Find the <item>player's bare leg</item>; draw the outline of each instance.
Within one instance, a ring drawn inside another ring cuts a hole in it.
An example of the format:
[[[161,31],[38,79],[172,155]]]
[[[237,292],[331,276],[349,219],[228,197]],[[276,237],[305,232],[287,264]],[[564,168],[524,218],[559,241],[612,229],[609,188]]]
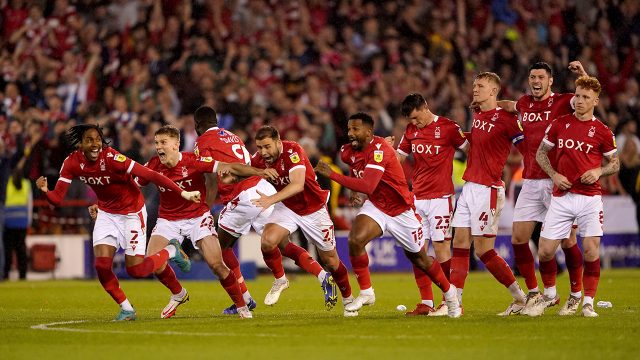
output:
[[[458,300],[462,307],[462,297],[464,285],[469,272],[470,253],[471,241],[471,229],[468,227],[457,227],[455,231],[453,242],[453,251],[451,261],[450,281],[457,289]]]
[[[556,286],[557,264],[555,258],[555,254],[557,249],[560,244],[561,240],[553,240],[540,237],[538,252],[539,264],[539,269],[542,281],[544,285],[544,293],[542,298],[531,306],[531,308],[527,311],[527,315],[532,316],[538,316],[542,315],[547,307],[555,305],[559,303],[559,296],[557,295]]]
[[[238,238],[234,235],[219,227],[218,228],[218,238],[221,248],[221,255],[226,265],[235,275],[237,280],[245,302],[251,311],[257,307],[257,303],[252,298],[250,294],[240,268],[240,264],[237,257],[233,251],[233,247]],[[223,314],[232,315],[237,313],[235,304],[233,304],[223,310]]]
[[[457,317],[461,316],[461,311],[457,295],[456,287],[451,285],[449,281],[443,273],[439,262],[432,257],[427,255],[426,246],[423,246],[416,254],[405,250],[404,252],[408,259],[412,262],[414,266],[421,270],[428,275],[432,282],[434,283],[443,291],[448,309],[448,315],[451,317]]]
[[[520,313],[526,304],[526,295],[520,287],[516,280],[514,275],[509,266],[497,253],[494,249],[495,241],[495,237],[473,236],[476,254],[484,264],[491,274],[502,284],[508,289],[513,299],[512,304],[503,312],[499,314],[504,316]]]
[[[583,275],[584,268],[582,251],[577,244],[576,232],[575,228],[572,227],[570,238],[562,240],[561,245],[563,251],[565,255],[565,260],[570,282],[570,294],[565,303],[559,312],[559,315],[566,316],[575,314],[582,299]]]
[[[112,246],[104,244],[100,244],[95,246],[94,245],[95,267],[99,281],[105,290],[114,300],[120,306],[121,310],[115,320],[135,320],[136,316],[135,311],[124,293],[120,287],[118,279],[112,269],[113,262],[113,258],[117,249]]]
[[[222,253],[220,245],[216,236],[208,235],[198,241],[197,245],[201,252],[205,261],[214,274],[219,278],[220,283],[232,300],[237,310],[238,315],[242,318],[252,318],[252,315],[244,299],[235,275],[225,264],[222,258]]]
[[[348,237],[348,241],[350,260],[360,288],[360,293],[354,301],[345,305],[345,311],[356,312],[364,305],[373,305],[375,302],[375,295],[373,287],[372,289],[369,267],[369,259],[365,247],[370,241],[382,235],[382,230],[378,224],[370,217],[366,215],[357,215],[354,221]]]
[[[584,257],[584,272],[583,276],[584,282],[584,298],[582,308],[582,314],[586,317],[597,317],[598,315],[594,310],[594,301],[600,276],[600,259],[599,255],[600,245],[600,237],[583,237]]]
[[[343,304],[353,301],[352,290],[349,281],[348,271],[338,256],[336,249],[335,248],[329,251],[325,251],[317,249],[319,256],[328,269],[334,282],[338,286],[335,286],[339,289],[343,299]],[[337,290],[332,288],[333,294],[332,298],[329,299],[333,307],[337,302]],[[327,290],[326,296],[329,295]]]

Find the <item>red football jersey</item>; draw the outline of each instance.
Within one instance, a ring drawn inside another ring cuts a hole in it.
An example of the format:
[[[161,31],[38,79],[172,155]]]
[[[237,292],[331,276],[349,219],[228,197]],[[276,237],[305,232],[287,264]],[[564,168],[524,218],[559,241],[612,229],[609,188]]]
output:
[[[267,164],[259,154],[257,153],[252,156],[251,166],[262,169],[269,168],[274,168],[278,173],[278,178],[274,181],[270,181],[279,192],[290,183],[289,176],[290,172],[296,169],[305,169],[305,177],[304,188],[302,192],[295,195],[282,201],[283,204],[294,212],[299,215],[307,215],[317,211],[326,205],[330,191],[321,189],[319,185],[312,165],[303,149],[298,143],[291,141],[282,141],[283,147],[282,152],[273,164]]]
[[[241,163],[247,165],[251,163],[251,157],[246,149],[242,140],[236,135],[229,131],[222,128],[213,127],[209,129],[197,139],[194,148],[194,152],[196,156],[211,157],[216,161],[228,163]],[[242,191],[254,186],[260,181],[260,177],[253,176],[234,184],[223,184],[220,180],[218,183],[218,195],[223,204],[225,204],[233,199]]]
[[[69,183],[76,177],[86,184],[90,186],[97,196],[99,209],[112,214],[126,214],[138,212],[144,206],[144,199],[130,172],[133,168],[135,162],[110,147],[103,147],[96,161],[89,162],[80,150],[74,151],[64,160],[58,181]]]
[[[499,107],[485,112],[479,111],[473,113],[473,126],[470,135],[470,145],[467,167],[463,176],[463,180],[487,186],[502,186],[502,172],[511,149],[512,144],[516,144],[523,140],[524,136],[516,115],[509,113]]]
[[[153,157],[145,166],[167,177],[178,185],[182,189],[186,191],[198,191],[202,194],[206,194],[206,190],[204,173],[214,172],[216,167],[217,162],[210,157],[198,157],[194,154],[189,152],[180,152],[180,159],[174,168],[169,168],[161,163],[158,156]],[[198,203],[186,200],[179,194],[163,187],[158,186],[160,196],[159,217],[169,220],[180,220],[196,218],[209,211],[209,209],[203,199]],[[148,182],[136,177],[136,181],[142,186],[146,185]]]
[[[351,175],[358,178],[362,178],[365,168],[371,168],[385,172],[372,194],[369,194],[369,200],[381,211],[390,216],[396,216],[413,207],[413,201],[411,192],[409,191],[404,172],[392,146],[387,143],[385,139],[375,135],[372,140],[365,148],[360,151],[354,150],[351,144],[346,144],[341,147],[341,157],[342,161],[350,166]]]
[[[413,178],[413,192],[417,199],[434,199],[453,194],[454,190],[452,178],[453,159],[456,148],[462,148],[468,143],[460,127],[448,118],[435,116],[434,122],[420,129],[413,124],[409,124],[398,146],[398,153],[407,156],[412,153],[415,160]]]
[[[528,179],[545,179],[549,176],[541,169],[536,160],[536,153],[541,142],[544,137],[545,131],[551,121],[561,116],[573,113],[572,101],[574,94],[572,93],[558,94],[552,93],[549,98],[541,101],[535,101],[531,95],[523,95],[517,102],[515,106],[520,116],[521,123],[525,137],[523,142],[525,150],[523,154],[524,158],[524,163],[523,178]],[[549,159],[554,167],[556,163],[555,150],[549,153]]]
[[[557,163],[555,170],[566,177],[573,184],[568,192],[590,196],[602,194],[601,187],[598,181],[593,184],[582,184],[580,178],[584,172],[601,166],[603,157],[611,155],[617,151],[614,136],[610,129],[594,117],[588,121],[581,121],[573,114],[560,117],[553,121],[549,127],[543,140],[547,145],[557,147]],[[553,196],[562,196],[565,192],[554,186]]]

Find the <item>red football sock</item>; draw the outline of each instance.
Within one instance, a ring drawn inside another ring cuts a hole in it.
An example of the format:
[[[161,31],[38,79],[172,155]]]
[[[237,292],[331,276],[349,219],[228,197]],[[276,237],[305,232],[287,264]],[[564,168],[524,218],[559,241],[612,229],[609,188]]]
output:
[[[549,288],[556,285],[557,265],[555,257],[548,261],[540,261],[539,265],[539,269],[543,284],[545,288]]]
[[[317,277],[323,269],[320,265],[306,250],[299,246],[289,242],[281,254],[293,260],[296,264],[307,272]]]
[[[432,281],[427,274],[423,270],[419,268],[414,264],[413,267],[414,277],[420,293],[421,300],[429,300],[433,301]]]
[[[340,260],[339,266],[335,271],[331,272],[332,276],[338,287],[340,291],[343,298],[349,297],[352,293],[350,284],[349,279],[348,272],[344,264]]]
[[[450,280],[459,290],[464,288],[465,281],[469,271],[470,249],[460,248],[453,248],[453,256],[451,262]]]
[[[113,259],[109,257],[95,257],[95,267],[99,281],[107,293],[119,304],[126,300],[126,296],[120,287],[118,279],[113,272],[112,267]]]
[[[521,275],[524,277],[526,285],[528,289],[533,289],[538,287],[537,279],[535,272],[535,266],[534,259],[532,254],[528,243],[523,244],[512,244],[514,250],[515,260],[518,269]]]
[[[278,248],[276,248],[270,251],[262,251],[263,258],[267,266],[272,272],[276,279],[281,278],[285,275],[285,272],[282,263],[282,256]]]
[[[450,287],[450,283],[445,276],[439,263],[433,258],[432,264],[427,271],[428,275],[434,284],[440,288],[443,292],[447,292]]]
[[[231,270],[228,275],[225,279],[220,279],[220,283],[225,290],[236,306],[238,308],[242,307],[246,305],[244,300],[238,283],[235,275]]]
[[[445,261],[440,263],[440,265],[444,274],[445,274],[445,276],[450,282],[451,263],[451,259],[449,259]]]
[[[495,278],[502,284],[507,288],[516,281],[515,277],[513,273],[507,263],[496,253],[494,249],[491,249],[483,254],[480,259]]]
[[[168,257],[169,259],[169,254],[167,250],[163,249],[161,251],[155,254],[148,256],[144,259],[142,263],[128,267],[126,267],[128,274],[135,278],[142,278],[147,277],[167,263]]]
[[[164,285],[170,290],[173,295],[178,294],[182,291],[182,286],[179,282],[173,269],[168,264],[162,272],[155,274],[159,281]]]
[[[222,249],[222,256],[223,260],[229,269],[234,272],[239,285],[242,292],[243,293],[247,291],[247,287],[241,272],[239,262],[232,248]]]
[[[600,276],[600,259],[595,259],[597,260],[590,262],[585,260],[584,273],[583,277],[584,281],[584,295],[595,299],[596,292]]]
[[[371,288],[371,282],[369,268],[369,260],[368,255],[365,251],[362,255],[358,256],[350,256],[350,260],[360,288],[361,290],[365,290]]]
[[[569,275],[571,287],[571,292],[576,293],[582,291],[583,281],[583,258],[582,253],[578,245],[575,243],[573,247],[567,248],[562,248],[565,255],[565,260],[567,268]]]

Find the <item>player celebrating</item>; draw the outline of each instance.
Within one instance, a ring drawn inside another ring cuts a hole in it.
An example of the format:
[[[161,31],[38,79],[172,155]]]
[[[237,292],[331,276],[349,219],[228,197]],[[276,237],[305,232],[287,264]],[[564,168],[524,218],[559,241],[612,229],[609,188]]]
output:
[[[60,176],[53,191],[48,191],[47,179],[43,177],[38,178],[36,184],[39,189],[44,192],[48,201],[54,205],[60,205],[73,179],[77,178],[89,185],[96,194],[100,211],[97,217],[93,232],[93,244],[96,270],[99,280],[103,287],[120,306],[121,310],[114,320],[136,320],[136,313],[119,285],[119,281],[112,270],[113,257],[118,248],[125,249],[125,263],[127,271],[130,275],[133,267],[143,262],[146,246],[146,210],[141,192],[134,181],[133,176],[152,182],[158,186],[180,195],[185,199],[195,202],[200,202],[200,193],[196,191],[184,191],[166,177],[148,169],[107,146],[100,128],[96,125],[84,124],[72,127],[67,134],[71,146],[78,145],[78,149],[70,154],[64,161],[60,172]],[[174,244],[173,259],[183,268],[188,267],[188,260],[183,258],[178,244]],[[169,266],[157,276],[164,284],[176,275]]]
[[[523,142],[524,152],[523,184],[514,209],[512,244],[518,269],[524,278],[529,292],[527,296],[527,305],[521,313],[526,314],[533,304],[541,300],[541,296],[535,272],[534,258],[529,247],[529,241],[536,225],[543,221],[551,200],[553,182],[535,160],[537,150],[544,136],[544,131],[552,120],[573,112],[572,93],[558,94],[552,92],[553,76],[552,69],[547,63],[539,62],[530,66],[528,82],[532,95],[524,95],[517,101],[498,101],[498,105],[508,111],[519,113],[525,137]],[[571,231],[571,237],[562,241],[562,248],[564,252],[571,285],[571,296],[560,311],[561,316],[575,313],[581,296],[582,284],[583,258],[575,237],[575,231]],[[580,62],[574,61],[569,64],[569,69],[582,76],[586,74]],[[549,157],[553,164],[556,163],[555,150]],[[556,301],[550,302],[550,306],[559,303],[559,296]]]
[[[444,293],[448,309],[448,316],[459,317],[461,312],[456,295],[456,287],[450,284],[437,261],[428,255],[424,246],[423,233],[420,220],[413,210],[413,204],[405,177],[394,150],[383,138],[373,135],[374,121],[367,113],[357,113],[350,116],[348,122],[348,135],[350,142],[341,148],[341,159],[350,166],[353,178],[336,173],[321,160],[316,167],[317,172],[354,191],[366,194],[370,197],[363,205],[354,222],[348,238],[350,259],[361,290],[359,296],[352,302],[345,306],[345,311],[357,311],[364,305],[373,305],[375,301],[375,294],[372,286],[368,267],[369,261],[365,245],[375,238],[387,231],[401,244],[408,259],[417,267],[428,275]]]
[[[289,257],[300,267],[317,277],[323,290],[327,309],[333,308],[337,301],[336,282],[340,288],[344,305],[353,301],[347,270],[339,258],[335,246],[334,226],[326,207],[330,192],[320,188],[311,164],[305,152],[298,143],[291,141],[282,141],[276,128],[269,126],[263,126],[257,131],[255,139],[258,152],[252,156],[252,167],[232,164],[230,168],[233,175],[246,176],[262,174],[259,169],[264,169],[277,190],[274,195],[266,195],[259,192],[260,197],[253,200],[254,204],[266,209],[274,205],[274,210],[269,218],[262,234],[261,244],[264,260],[273,273],[276,283],[288,284],[282,264],[282,255]],[[305,237],[314,242],[320,257],[332,273],[327,273],[304,249],[288,241],[288,237],[298,229],[302,231]],[[275,304],[281,294],[269,293],[264,301],[268,304]],[[354,316],[358,314],[345,312],[345,316]]]
[[[132,267],[131,272],[134,277],[145,277],[155,270],[157,274],[163,270],[170,251],[169,243],[177,241],[181,242],[186,238],[190,238],[195,248],[200,250],[207,263],[233,301],[240,318],[251,318],[252,314],[246,305],[235,274],[229,270],[223,261],[220,246],[214,228],[214,220],[207,205],[203,202],[191,203],[184,200],[175,193],[160,187],[160,198],[159,217],[150,239],[147,253],[150,254],[143,263]],[[202,192],[206,192],[204,173],[214,172],[218,163],[209,157],[198,157],[192,152],[179,152],[180,140],[180,131],[172,126],[166,125],[155,132],[155,147],[158,155],[149,160],[146,166],[176,182],[182,189]],[[169,303],[161,313],[161,318],[169,318],[175,314],[177,307],[190,299],[186,291],[177,281],[170,288],[172,295]],[[138,178],[138,183],[142,186],[146,185],[147,181]]]
[[[537,162],[553,181],[554,185],[552,200],[544,220],[539,249],[540,272],[544,285],[543,301],[536,303],[528,313],[532,316],[540,316],[550,302],[557,297],[555,284],[557,269],[554,255],[560,242],[569,235],[573,222],[577,220],[578,230],[583,242],[585,266],[583,275],[584,287],[584,295],[582,314],[586,317],[595,317],[599,315],[592,309],[600,274],[599,244],[603,231],[603,205],[601,197],[601,188],[598,182],[600,177],[615,174],[619,169],[619,161],[614,137],[611,131],[594,116],[594,107],[598,104],[601,85],[595,77],[582,76],[576,80],[575,113],[555,119],[549,127],[536,155]],[[557,165],[553,166],[549,159],[548,152],[557,146]],[[608,159],[607,165],[601,166],[604,157]],[[579,304],[580,300],[571,298],[575,301]]]
[[[215,198],[215,191],[225,206],[219,215],[218,224],[218,235],[225,264],[234,272],[241,288],[245,302],[252,311],[257,305],[250,295],[243,278],[238,260],[233,251],[233,245],[241,235],[248,233],[251,227],[260,235],[267,219],[273,210],[272,207],[265,209],[253,204],[251,200],[259,197],[258,190],[267,195],[273,195],[276,191],[273,186],[267,181],[257,176],[253,176],[231,184],[227,184],[208,174],[209,181],[207,198]],[[251,158],[242,141],[238,136],[227,130],[217,127],[217,114],[213,108],[206,106],[202,106],[195,111],[194,118],[197,132],[199,136],[194,147],[195,156],[211,157],[215,161],[230,163],[250,164]],[[275,282],[271,290],[279,294],[284,288],[284,284]],[[237,314],[237,306],[233,304],[223,311],[224,314]]]
[[[459,126],[449,119],[434,114],[429,110],[426,100],[419,94],[413,93],[405,97],[401,106],[402,114],[412,122],[407,127],[397,149],[398,159],[402,162],[412,153],[415,163],[414,167],[413,186],[414,200],[416,211],[423,220],[423,227],[434,248],[436,257],[446,277],[449,278],[451,253],[451,234],[450,221],[453,214],[454,189],[452,179],[452,162],[456,149],[466,150],[469,144]],[[423,271],[414,265],[413,269],[422,300],[413,311],[407,313],[407,315],[423,315],[440,316],[448,314],[445,301],[435,311],[430,279]]]
[[[499,217],[504,203],[504,184],[500,177],[512,145],[521,143],[524,137],[516,116],[498,107],[496,98],[500,88],[500,79],[498,75],[488,72],[477,74],[473,84],[473,101],[480,109],[473,114],[473,126],[470,136],[470,147],[468,155],[468,164],[463,177],[466,182],[457,203],[452,225],[455,229],[453,256],[451,266],[451,281],[458,289],[460,302],[462,302],[462,293],[466,277],[468,273],[471,241],[474,242],[476,254],[495,278],[509,289],[514,301],[501,315],[518,314],[525,306],[526,298],[507,263],[494,250],[495,239],[497,234]]]

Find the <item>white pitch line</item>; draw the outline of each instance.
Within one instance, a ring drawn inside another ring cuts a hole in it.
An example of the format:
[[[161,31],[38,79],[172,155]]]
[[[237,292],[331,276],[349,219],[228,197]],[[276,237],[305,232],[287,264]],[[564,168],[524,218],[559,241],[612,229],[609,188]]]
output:
[[[235,336],[246,336],[270,338],[282,337],[282,334],[266,333],[241,333],[219,332],[195,332],[163,331],[139,330],[132,331],[116,330],[90,329],[84,329],[65,327],[60,327],[60,325],[68,325],[86,323],[90,322],[87,320],[76,320],[34,325],[29,328],[39,330],[84,333],[98,333],[121,334],[130,334],[134,331],[136,334],[157,335],[182,336],[222,337]],[[385,339],[394,338],[400,340],[428,339],[433,337],[428,334],[418,336],[414,335],[400,335],[390,336],[368,335],[332,334],[325,334],[324,337],[330,337],[347,338],[367,340],[378,339]],[[303,337],[303,335],[289,334],[286,337]]]

